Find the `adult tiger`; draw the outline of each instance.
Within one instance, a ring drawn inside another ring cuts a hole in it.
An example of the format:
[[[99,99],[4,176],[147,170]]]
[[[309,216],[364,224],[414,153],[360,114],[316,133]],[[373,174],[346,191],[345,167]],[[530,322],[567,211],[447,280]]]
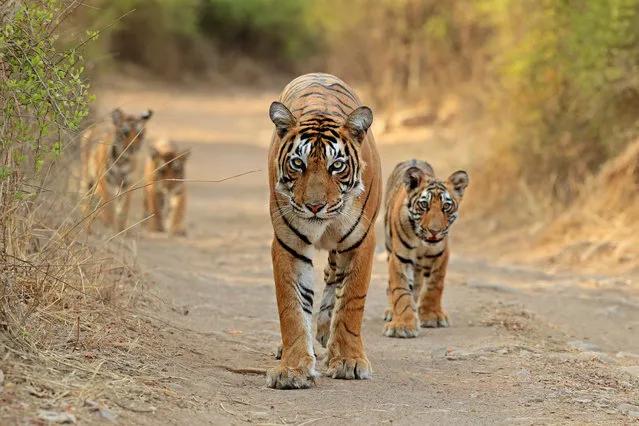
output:
[[[425,161],[410,160],[398,163],[388,180],[385,197],[385,232],[389,269],[389,286],[387,290],[389,305],[384,314],[386,323],[383,333],[387,337],[414,338],[418,333],[418,317],[421,327],[448,327],[449,321],[441,306],[441,299],[449,256],[448,233],[458,214],[458,209],[469,180],[466,171],[456,171],[445,182],[437,179],[431,166]],[[415,306],[416,301],[419,307],[417,317]],[[427,286],[421,286],[425,280]]]
[[[152,117],[152,111],[148,110],[140,115],[126,115],[119,109],[114,109],[111,114],[113,127],[109,128],[95,127],[88,130],[84,133],[81,141],[82,161],[82,175],[81,190],[90,192],[85,198],[83,205],[83,212],[86,216],[90,207],[90,201],[95,192],[100,202],[99,206],[102,220],[108,225],[114,225],[119,232],[125,229],[129,211],[131,196],[131,192],[126,192],[132,183],[132,179],[137,163],[137,154],[144,140],[146,123]],[[113,200],[112,197],[123,193]]]
[[[365,353],[361,335],[364,306],[370,279],[375,243],[374,225],[381,201],[381,179],[380,162],[373,136],[369,129],[373,120],[372,110],[362,104],[354,91],[336,76],[316,73],[300,76],[287,85],[278,101],[271,104],[269,114],[275,126],[268,157],[270,193],[270,213],[275,235],[272,245],[272,258],[283,348],[280,364],[267,372],[267,385],[274,388],[307,388],[314,382],[316,361],[312,344],[311,325],[313,298],[313,248],[329,250],[325,289],[318,321],[317,339],[324,347],[328,346],[327,363],[329,377],[347,379],[366,379],[372,376],[371,365]]]

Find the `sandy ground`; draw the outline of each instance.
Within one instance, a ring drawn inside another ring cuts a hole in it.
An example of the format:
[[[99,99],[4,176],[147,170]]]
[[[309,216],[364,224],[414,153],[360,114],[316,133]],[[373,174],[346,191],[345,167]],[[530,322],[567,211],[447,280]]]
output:
[[[375,372],[372,381],[346,381],[320,377],[314,389],[283,392],[267,388],[263,370],[277,364],[273,354],[280,340],[270,257],[271,228],[267,207],[266,149],[271,128],[266,112],[274,94],[256,96],[158,91],[111,91],[100,96],[103,105],[120,105],[126,110],[154,108],[151,134],[166,134],[194,151],[187,168],[188,179],[215,180],[253,170],[257,172],[221,183],[193,183],[188,186],[187,239],[169,240],[161,236],[139,235],[139,257],[151,281],[151,289],[168,303],[153,314],[167,325],[159,328],[154,339],[165,357],[163,368],[175,379],[171,386],[180,396],[178,403],[162,404],[154,414],[128,413],[125,423],[149,425],[257,424],[337,425],[354,423],[367,424],[629,424],[639,415],[639,372],[639,325],[639,288],[630,277],[587,276],[578,272],[558,275],[514,265],[496,265],[488,252],[480,259],[466,255],[465,241],[481,223],[464,223],[463,210],[453,236],[453,253],[443,303],[454,325],[449,329],[423,330],[417,339],[399,340],[381,336],[387,273],[381,238],[367,302],[363,329],[366,348]],[[455,169],[473,166],[474,140],[456,141],[434,136],[432,132],[420,131],[400,137],[377,136],[385,177],[397,161],[413,157],[428,159],[443,178]],[[325,254],[317,254],[315,295],[320,298]],[[320,360],[326,351],[315,345]],[[582,341],[578,349],[567,342]]]

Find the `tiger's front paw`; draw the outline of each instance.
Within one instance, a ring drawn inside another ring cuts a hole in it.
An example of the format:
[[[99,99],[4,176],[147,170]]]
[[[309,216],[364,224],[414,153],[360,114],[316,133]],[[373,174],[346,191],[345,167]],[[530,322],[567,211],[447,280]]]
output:
[[[448,316],[442,311],[434,311],[426,313],[420,313],[420,327],[424,328],[450,327],[450,322]]]
[[[317,320],[317,328],[316,339],[325,349],[327,346],[330,335],[331,316],[327,313],[321,312],[320,313]]]
[[[356,379],[363,380],[372,378],[372,367],[365,355],[363,357],[353,358],[338,356],[334,357],[328,361],[328,368],[326,375],[336,379],[342,379],[351,380]]]
[[[393,316],[393,312],[392,308],[386,308],[383,315],[383,319],[385,322],[389,322],[392,321]]]
[[[404,338],[415,338],[418,334],[417,319],[415,318],[409,321],[404,321],[394,320],[384,325],[383,335],[387,337]]]
[[[267,371],[267,386],[271,388],[280,389],[304,389],[309,388],[315,384],[314,357],[312,361],[305,360],[299,363],[297,367],[288,366],[280,364],[280,365],[272,368]]]

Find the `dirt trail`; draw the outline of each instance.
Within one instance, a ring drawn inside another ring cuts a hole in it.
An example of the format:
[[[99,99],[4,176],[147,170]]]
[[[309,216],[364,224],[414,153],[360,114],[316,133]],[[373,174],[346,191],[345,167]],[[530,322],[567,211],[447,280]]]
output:
[[[464,212],[454,233],[453,255],[443,303],[454,324],[450,329],[423,330],[417,339],[399,340],[381,336],[387,274],[381,238],[367,302],[363,329],[366,348],[375,372],[372,381],[346,381],[320,377],[315,388],[301,391],[268,390],[259,371],[278,364],[273,355],[280,338],[270,259],[271,230],[267,207],[266,150],[271,127],[265,111],[274,94],[256,97],[160,92],[136,93],[128,91],[105,93],[101,98],[105,105],[121,105],[126,109],[154,107],[157,111],[151,132],[167,134],[194,151],[186,172],[191,179],[214,180],[256,169],[261,171],[219,184],[190,184],[187,217],[188,238],[170,241],[162,237],[142,235],[139,242],[139,255],[159,296],[168,302],[167,308],[153,313],[168,324],[157,330],[157,345],[167,357],[164,369],[177,378],[171,387],[180,395],[178,404],[161,407],[155,414],[138,414],[130,419],[137,424],[360,424],[621,424],[633,422],[627,404],[639,405],[639,379],[624,369],[639,364],[639,358],[617,352],[639,352],[639,292],[620,278],[569,275],[559,276],[509,265],[496,266],[489,261],[464,257],[464,239],[476,225],[464,224]],[[443,140],[417,133],[391,143],[382,135],[377,137],[386,177],[397,161],[415,156],[431,161],[441,176],[472,163],[467,143]],[[316,295],[320,296],[325,255],[316,256]],[[566,344],[571,341],[589,342],[601,347],[601,352],[581,351]],[[316,344],[320,360],[326,351]]]

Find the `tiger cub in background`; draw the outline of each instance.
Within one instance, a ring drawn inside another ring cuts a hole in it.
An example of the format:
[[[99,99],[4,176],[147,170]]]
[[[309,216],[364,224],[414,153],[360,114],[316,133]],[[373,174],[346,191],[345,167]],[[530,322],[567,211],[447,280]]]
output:
[[[418,333],[418,318],[420,327],[449,327],[449,320],[440,305],[449,255],[448,234],[451,226],[458,217],[458,208],[469,182],[468,174],[464,171],[456,171],[445,182],[437,179],[431,166],[426,161],[413,160],[398,163],[388,180],[385,197],[385,232],[389,271],[389,284],[387,292],[389,304],[384,314],[384,320],[388,321],[383,330],[384,336],[406,338],[415,337]]]
[[[111,111],[112,127],[107,128],[95,127],[88,130],[83,134],[81,143],[82,161],[81,190],[89,193],[85,198],[83,204],[83,212],[85,216],[89,213],[90,205],[94,195],[99,199],[98,210],[103,222],[121,231],[126,228],[131,198],[131,192],[127,192],[130,188],[137,163],[137,154],[144,141],[146,124],[153,114],[150,109],[139,115],[127,115],[119,109]]]
[[[190,154],[190,150],[180,150],[174,142],[165,139],[161,139],[154,142],[150,148],[145,164],[144,175],[146,182],[144,198],[144,218],[151,216],[147,221],[147,227],[148,231],[161,232],[168,230],[170,235],[185,235],[183,224],[186,202],[185,185],[183,181],[185,174],[185,164]]]

